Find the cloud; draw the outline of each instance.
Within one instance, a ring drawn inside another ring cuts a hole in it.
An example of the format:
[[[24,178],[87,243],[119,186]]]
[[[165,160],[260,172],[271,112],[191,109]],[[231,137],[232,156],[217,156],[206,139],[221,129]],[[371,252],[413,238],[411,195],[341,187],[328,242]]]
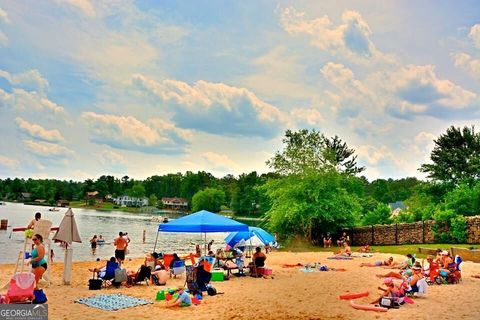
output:
[[[356,149],[356,153],[360,159],[365,160],[368,164],[373,165],[378,165],[382,161],[395,159],[393,155],[386,146],[382,146],[379,148],[369,145],[362,145]]]
[[[6,12],[1,8],[0,9],[0,22],[9,23],[10,23],[10,21]],[[8,42],[8,38],[0,29],[0,45],[5,46]]]
[[[26,91],[22,89],[14,88],[10,94],[0,89],[0,105],[4,105],[12,107],[18,110],[22,110],[33,111],[37,112],[40,111],[47,111],[53,114],[62,116],[66,115],[65,109],[47,98],[45,96],[34,91]]]
[[[6,23],[10,23],[10,20],[9,20],[7,12],[5,12],[1,7],[0,9],[0,21],[2,21]]]
[[[336,26],[334,24],[327,15],[317,18],[309,20],[305,12],[298,12],[294,7],[288,7],[282,13],[280,19],[281,24],[284,30],[290,34],[304,34],[310,37],[311,44],[324,51],[328,51],[332,54],[341,54],[348,57],[364,58],[369,59],[373,57],[381,57],[382,55],[376,48],[371,39],[372,32],[368,24],[358,12],[354,11],[345,11],[342,15],[342,23]]]
[[[8,38],[0,29],[0,45],[4,45],[3,46],[7,44],[8,42]]]
[[[63,146],[57,144],[45,142],[39,142],[31,140],[23,140],[24,144],[27,150],[32,153],[45,158],[65,158],[70,157],[74,155],[73,151]]]
[[[95,17],[95,10],[91,1],[87,0],[57,0],[57,2],[62,3],[64,3],[72,6],[78,9],[84,14],[88,17],[93,18],[91,17]]]
[[[109,169],[114,172],[124,173],[126,170],[126,162],[125,158],[121,155],[115,152],[107,150],[104,150],[98,157],[98,159],[103,168],[105,168]]]
[[[19,74],[13,75],[6,71],[0,69],[0,78],[4,78],[11,84],[17,87],[25,87],[30,88],[34,90],[38,90],[43,91],[49,84],[47,80],[42,76],[38,70],[34,69]]]
[[[90,140],[96,143],[108,145],[115,148],[138,151],[149,153],[166,153],[168,154],[183,153],[188,142],[189,134],[186,130],[175,128],[172,124],[160,119],[151,119],[146,124],[131,116],[126,116],[104,115],[91,112],[84,112],[81,117],[90,132]]]
[[[3,167],[8,169],[13,170],[18,168],[20,163],[19,162],[18,160],[13,158],[2,155],[0,155],[0,167]]]
[[[451,56],[454,61],[455,68],[456,67],[461,68],[474,78],[479,79],[480,81],[480,58],[477,59],[465,53],[452,53]]]
[[[202,131],[214,134],[223,134],[233,136],[259,136],[267,138],[273,137],[282,131],[287,122],[285,115],[276,107],[261,100],[249,90],[226,85],[222,83],[212,83],[200,80],[192,86],[184,82],[169,79],[158,82],[139,74],[135,74],[132,80],[134,87],[141,91],[151,94],[167,103],[174,112],[173,119],[180,127]]]
[[[47,130],[41,126],[36,124],[31,124],[18,116],[15,120],[20,129],[31,137],[35,139],[40,139],[49,142],[63,142],[64,139],[60,132],[56,129],[52,130]]]
[[[479,103],[477,94],[473,92],[466,90],[450,81],[445,79],[439,79],[435,72],[435,67],[431,65],[417,66],[419,65],[409,65],[401,69],[388,75],[385,84],[388,91],[389,89],[397,101],[391,101],[391,111],[395,114],[401,115],[410,113],[427,114],[440,117],[451,114],[462,110],[473,109]]]
[[[480,49],[480,24],[475,24],[470,30],[469,36],[472,40],[475,46],[479,49]]]
[[[296,109],[292,109],[291,114],[292,118],[296,120],[298,123],[302,124],[302,123],[306,124],[310,126],[317,126],[321,123],[325,122],[325,120],[320,111],[314,108],[294,108]]]
[[[230,159],[227,155],[223,154],[219,154],[214,152],[206,152],[202,154],[201,155],[201,156],[207,163],[210,168],[214,170],[217,170],[229,172],[235,172],[239,170],[240,170],[240,166],[234,161]]]

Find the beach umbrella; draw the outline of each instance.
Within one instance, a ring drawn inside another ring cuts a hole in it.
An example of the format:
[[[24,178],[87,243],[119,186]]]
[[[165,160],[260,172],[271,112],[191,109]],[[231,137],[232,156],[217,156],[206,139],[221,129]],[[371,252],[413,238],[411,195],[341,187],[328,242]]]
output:
[[[165,223],[159,224],[157,235],[158,240],[158,232],[169,232],[192,233],[204,233],[205,236],[204,241],[204,249],[206,246],[206,233],[222,232],[243,231],[248,232],[248,225],[236,221],[230,218],[225,217],[205,210],[201,210],[181,218]],[[155,251],[157,240],[155,241],[154,251]]]
[[[248,231],[234,232],[230,233],[225,239],[226,242],[229,246],[233,247],[239,242],[243,239],[243,240],[247,241],[252,238],[252,243],[254,242],[258,243],[258,240],[261,244],[266,245],[275,241],[275,238],[269,233],[261,228],[257,227],[248,227]]]
[[[74,242],[80,243],[82,242],[78,231],[77,226],[72,209],[70,207],[65,214],[59,226],[59,229],[52,239],[66,243],[64,263],[63,284],[70,284],[71,280],[72,262],[73,254],[73,250],[70,245]]]

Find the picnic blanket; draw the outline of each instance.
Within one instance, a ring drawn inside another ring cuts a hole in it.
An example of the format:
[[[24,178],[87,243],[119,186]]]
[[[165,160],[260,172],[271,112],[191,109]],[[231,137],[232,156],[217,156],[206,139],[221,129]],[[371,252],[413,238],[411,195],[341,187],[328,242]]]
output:
[[[105,294],[103,295],[97,295],[89,297],[81,298],[74,301],[77,303],[84,304],[91,307],[100,309],[102,310],[111,311],[133,307],[141,305],[152,304],[153,302],[126,295],[120,294]]]

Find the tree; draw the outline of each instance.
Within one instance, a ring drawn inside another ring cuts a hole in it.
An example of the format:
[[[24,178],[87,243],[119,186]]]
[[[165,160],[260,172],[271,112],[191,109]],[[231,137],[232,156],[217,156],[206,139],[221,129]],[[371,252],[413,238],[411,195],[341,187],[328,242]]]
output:
[[[269,225],[269,229],[280,234],[284,239],[296,235],[309,235],[313,225],[318,226],[321,230],[317,233],[328,232],[334,232],[343,228],[353,227],[359,219],[362,209],[357,196],[347,192],[343,186],[344,180],[351,178],[332,170],[323,172],[313,172],[302,175],[292,175],[275,179],[270,179],[262,188],[270,199],[271,207],[265,214],[265,219]]]
[[[364,217],[362,223],[364,225],[385,224],[391,224],[392,222],[391,215],[391,211],[389,206],[385,204],[379,203],[376,208],[372,211],[368,212]]]
[[[329,139],[324,137],[325,148],[323,152],[323,156],[325,160],[327,166],[330,166],[336,169],[337,171],[346,173],[347,174],[355,175],[365,170],[365,167],[358,167],[356,162],[357,156],[353,154],[356,150],[348,148],[347,144],[341,140],[337,135]]]
[[[315,130],[310,131],[305,128],[296,132],[289,130],[286,131],[284,140],[282,140],[285,145],[284,150],[276,152],[273,158],[265,163],[276,172],[283,175],[296,174],[302,174],[310,170],[318,171],[333,168],[337,171],[349,174],[357,174],[365,169],[362,167],[357,167],[356,160],[356,156],[353,156],[354,150],[350,148],[336,136],[330,139],[326,138],[323,134]]]
[[[430,156],[432,163],[421,165],[420,171],[428,174],[428,177],[435,181],[438,181],[454,185],[464,182],[471,185],[480,178],[480,135],[476,133],[473,126],[470,128],[465,126],[463,129],[452,126],[447,131],[434,141],[435,146]]]
[[[149,206],[154,206],[155,208],[158,204],[158,198],[153,194],[151,194],[148,201]]]
[[[219,212],[223,203],[224,205],[225,198],[225,194],[222,190],[211,188],[206,188],[206,189],[199,191],[193,196],[192,201],[192,211],[207,210],[213,212]]]
[[[137,198],[141,198],[145,196],[145,189],[142,183],[140,182],[135,182],[131,189],[127,190],[127,194],[132,197]]]

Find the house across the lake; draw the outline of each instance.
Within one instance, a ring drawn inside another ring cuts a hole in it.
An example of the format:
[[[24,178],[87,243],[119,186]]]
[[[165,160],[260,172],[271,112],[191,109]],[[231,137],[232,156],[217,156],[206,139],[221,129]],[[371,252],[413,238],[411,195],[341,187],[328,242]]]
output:
[[[68,200],[58,200],[56,204],[58,208],[59,207],[69,207],[69,205],[70,205]]]
[[[148,198],[144,197],[141,198],[131,197],[127,195],[123,195],[118,197],[113,200],[114,203],[121,206],[134,207],[143,207],[148,205]]]
[[[188,200],[184,198],[180,198],[176,197],[170,198],[165,197],[161,199],[164,208],[167,209],[177,210],[186,211],[188,210]]]

